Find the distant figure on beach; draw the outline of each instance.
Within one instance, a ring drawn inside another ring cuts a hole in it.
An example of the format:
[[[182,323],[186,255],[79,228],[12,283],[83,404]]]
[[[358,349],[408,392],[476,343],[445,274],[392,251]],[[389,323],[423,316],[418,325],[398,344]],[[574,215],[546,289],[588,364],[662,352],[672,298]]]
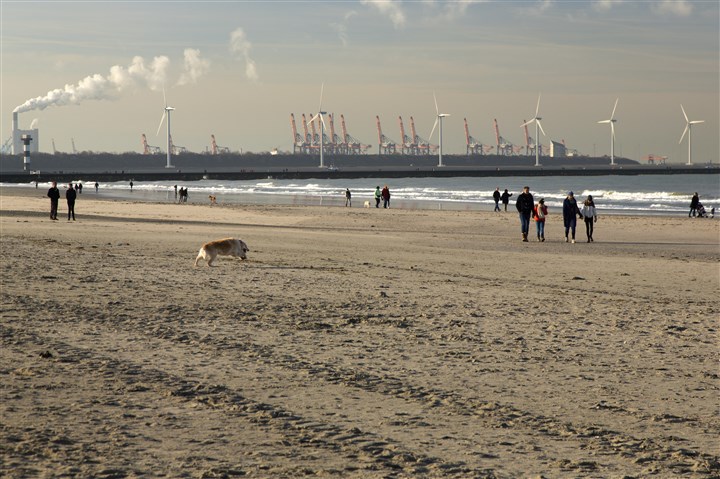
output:
[[[383,207],[385,208],[389,208],[390,206],[390,194],[389,189],[387,185],[384,185],[384,187],[381,193],[383,201]]]
[[[96,193],[97,195],[99,188],[99,184],[98,182],[94,182],[96,183],[94,184]]]
[[[571,242],[575,244],[575,235],[576,231],[577,217],[582,218],[582,214],[577,206],[577,202],[572,191],[569,191],[567,196],[563,203],[563,217],[565,229],[565,242],[569,242],[568,236],[571,232]]]
[[[351,193],[349,189],[347,188],[346,187],[345,198],[345,206],[347,207],[351,207]]]
[[[699,200],[699,196],[697,192],[695,192],[691,199],[689,215],[687,216],[692,217],[690,216],[694,217],[696,216],[698,207],[700,202]]]
[[[174,185],[174,188],[175,200],[179,199],[178,198],[178,190],[177,185]]]
[[[499,187],[497,187],[493,194],[493,198],[495,203],[494,212],[498,212],[501,211],[499,205],[500,199],[501,201],[501,194],[499,191]]]
[[[536,224],[537,234],[537,240],[541,242],[545,242],[544,230],[546,217],[548,213],[548,210],[546,206],[543,198],[541,198],[534,208],[533,212],[533,216],[535,220]]]
[[[187,186],[184,190],[184,194],[183,201],[185,203],[187,203],[189,195],[188,193],[188,189]]]
[[[131,192],[133,189],[133,182],[132,179],[129,183],[130,189]]]
[[[39,182],[36,178],[35,183],[35,188],[38,189],[38,186]]]
[[[184,193],[185,195],[184,189],[182,186],[179,191],[179,198],[178,203],[182,203],[184,199]]]
[[[376,189],[374,195],[375,200],[376,204],[376,208],[379,208],[379,205],[381,200],[382,194],[379,186],[376,186]]]
[[[215,195],[209,195],[209,198],[211,206],[213,206],[217,204],[216,197]]]
[[[581,213],[585,223],[586,228],[587,242],[593,242],[594,223],[597,222],[597,214],[596,209],[592,195],[588,195],[587,199],[584,202],[583,207]]]
[[[713,206],[710,211],[710,218],[714,218],[715,207]]]
[[[534,208],[534,199],[527,186],[525,186],[522,193],[518,197],[516,201],[516,208],[519,214],[520,221],[521,225],[522,239],[523,243],[528,241],[530,219]]]
[[[514,194],[510,193],[509,193],[507,189],[506,188],[501,196],[501,199],[504,206],[504,211],[507,212],[507,208],[509,203],[509,198]]]
[[[53,180],[51,187],[48,191],[47,195],[50,199],[51,203],[50,208],[50,220],[57,220],[58,200],[59,202],[60,194],[59,190],[57,187],[57,183]]]
[[[72,220],[75,221],[75,215],[74,211],[75,203],[77,196],[77,191],[73,187],[72,182],[68,186],[66,193],[66,199],[68,207],[68,221],[70,221],[72,215]]]

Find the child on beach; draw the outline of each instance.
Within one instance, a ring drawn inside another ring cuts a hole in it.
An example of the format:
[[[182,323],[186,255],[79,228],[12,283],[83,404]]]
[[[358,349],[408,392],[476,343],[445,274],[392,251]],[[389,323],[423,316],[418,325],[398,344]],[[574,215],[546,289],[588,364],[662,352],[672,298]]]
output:
[[[544,230],[545,222],[548,210],[544,203],[544,199],[542,197],[535,206],[533,210],[533,216],[535,220],[536,224],[537,234],[537,239],[540,243],[545,241]]]
[[[588,195],[588,196],[584,203],[581,213],[585,223],[586,228],[587,242],[593,242],[593,233],[594,227],[593,223],[597,221],[597,215],[595,206],[592,195]]]

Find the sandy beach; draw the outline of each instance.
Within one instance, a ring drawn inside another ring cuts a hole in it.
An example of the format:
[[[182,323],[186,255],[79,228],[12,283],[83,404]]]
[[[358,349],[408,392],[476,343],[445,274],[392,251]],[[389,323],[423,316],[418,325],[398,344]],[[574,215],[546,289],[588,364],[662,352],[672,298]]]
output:
[[[13,478],[56,477],[130,478],[145,477],[379,478],[634,477],[720,477],[719,409],[720,221],[682,217],[601,216],[596,226],[595,243],[585,243],[584,225],[578,227],[578,244],[565,244],[559,215],[549,216],[545,243],[521,242],[517,214],[508,213],[297,206],[187,205],[95,200],[86,192],[76,204],[77,222],[67,222],[64,200],[60,202],[59,221],[51,221],[45,191],[3,187],[0,198],[2,265],[0,375],[0,476]],[[247,262],[221,256],[214,267],[192,267],[201,243],[229,236],[242,238],[250,248]]]

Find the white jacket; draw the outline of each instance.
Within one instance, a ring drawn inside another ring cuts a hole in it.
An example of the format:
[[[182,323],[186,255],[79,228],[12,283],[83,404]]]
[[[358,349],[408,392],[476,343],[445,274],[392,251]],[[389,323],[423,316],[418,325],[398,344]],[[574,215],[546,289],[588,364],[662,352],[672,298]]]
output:
[[[592,218],[597,217],[596,208],[593,206],[584,205],[581,211],[581,215],[582,214],[584,218]]]

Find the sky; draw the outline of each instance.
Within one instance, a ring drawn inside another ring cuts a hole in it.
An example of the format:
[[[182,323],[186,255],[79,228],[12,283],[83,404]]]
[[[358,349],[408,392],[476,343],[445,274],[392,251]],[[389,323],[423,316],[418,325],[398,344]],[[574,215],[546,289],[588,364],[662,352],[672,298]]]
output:
[[[495,145],[494,119],[502,137],[520,147],[525,145],[523,122],[534,117],[539,95],[544,146],[553,139],[584,155],[610,155],[610,126],[596,122],[609,119],[617,98],[615,155],[641,160],[648,154],[667,156],[670,163],[687,162],[687,138],[678,144],[686,124],[681,103],[690,120],[705,120],[691,128],[693,163],[720,162],[720,4],[717,0],[481,1],[132,1],[1,1],[1,69],[0,142],[11,136],[12,111],[19,110],[20,128],[39,127],[40,150],[70,152],[73,140],[78,151],[141,152],[141,134],[146,133],[149,144],[166,148],[165,127],[157,134],[165,102],[174,108],[171,125],[174,144],[200,153],[210,147],[210,134],[231,151],[255,152],[292,150],[290,114],[294,113],[300,130],[300,114],[315,114],[321,108],[336,115],[336,132],[343,114],[350,134],[377,151],[376,115],[380,117],[384,135],[400,142],[399,115],[409,132],[411,115],[420,136],[428,140],[436,118],[435,95],[440,113],[450,114],[443,122],[443,153],[466,153],[464,118],[473,137],[485,144]],[[437,128],[431,141],[438,144]]]

